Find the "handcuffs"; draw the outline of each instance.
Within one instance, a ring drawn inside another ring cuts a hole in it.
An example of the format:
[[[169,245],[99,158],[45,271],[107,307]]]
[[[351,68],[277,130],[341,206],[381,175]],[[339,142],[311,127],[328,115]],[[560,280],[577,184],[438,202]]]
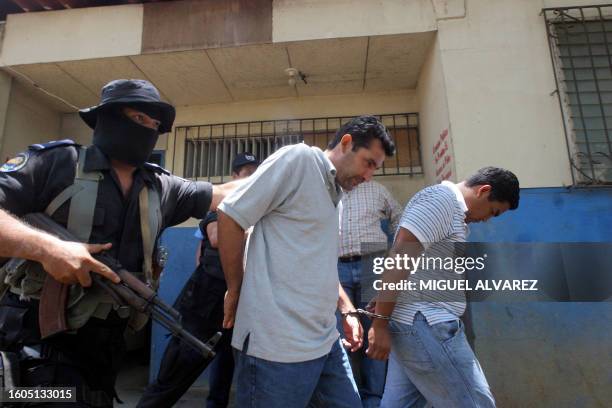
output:
[[[355,316],[359,315],[363,315],[371,319],[373,319],[390,320],[390,316],[386,316],[379,314],[378,314],[359,308],[354,311],[348,312],[343,312],[341,313],[343,317],[345,317],[351,315]]]

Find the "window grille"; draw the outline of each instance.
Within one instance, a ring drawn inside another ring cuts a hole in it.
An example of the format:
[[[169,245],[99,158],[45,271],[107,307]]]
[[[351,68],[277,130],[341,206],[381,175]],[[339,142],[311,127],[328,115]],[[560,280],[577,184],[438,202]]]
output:
[[[202,125],[179,127],[175,128],[175,137],[184,137],[185,142],[183,174],[185,178],[197,180],[206,180],[217,183],[227,181],[231,178],[231,162],[237,154],[247,151],[252,153],[262,161],[275,151],[284,146],[301,142],[324,149],[339,127],[353,117],[330,117],[326,118],[290,119]],[[387,127],[396,145],[396,153],[394,157],[386,159],[382,168],[377,171],[375,175],[413,175],[422,174],[417,112],[396,114],[376,115]]]
[[[552,8],[542,10],[545,18],[559,100],[564,120],[567,146],[574,184],[595,184],[612,183],[612,148],[611,139],[612,117],[612,5]]]

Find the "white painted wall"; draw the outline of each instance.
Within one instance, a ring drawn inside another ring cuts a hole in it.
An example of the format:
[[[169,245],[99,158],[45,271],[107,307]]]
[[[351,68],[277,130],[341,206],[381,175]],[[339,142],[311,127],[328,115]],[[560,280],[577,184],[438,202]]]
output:
[[[143,19],[143,8],[141,4],[131,5],[84,8],[54,11],[16,14],[8,15],[0,57],[0,66],[98,58],[139,54],[141,50]]]
[[[0,71],[0,152],[2,152],[3,144],[4,144],[6,119],[9,105],[12,85],[12,79],[9,75],[2,71]],[[0,155],[0,163],[4,163],[4,158]]]
[[[407,203],[415,193],[429,185],[423,175],[415,176],[378,176],[374,179],[384,185],[398,202],[403,209]]]
[[[71,139],[80,144],[85,145],[91,144],[93,131],[84,122],[77,113],[71,113],[67,114],[62,114],[61,118],[60,135],[61,139]]]
[[[303,40],[393,34],[432,31],[436,29],[436,20],[431,0],[273,0],[273,42],[298,41]]]
[[[281,99],[227,104],[182,107],[177,110],[177,125],[183,125],[322,116],[354,115],[369,112],[384,113],[421,111],[422,155],[428,184],[435,179],[435,171],[432,161],[432,146],[440,132],[448,125],[453,141],[456,179],[462,179],[481,166],[492,164],[507,167],[515,171],[525,187],[559,186],[571,181],[560,114],[556,95],[550,95],[555,88],[543,19],[539,14],[542,7],[597,3],[593,1],[529,0],[405,0],[373,1],[275,0],[274,5],[274,42],[425,31],[439,28],[437,40],[421,73],[417,91]],[[1,62],[12,64],[79,59],[139,53],[142,27],[142,5],[133,5],[11,15],[7,23]],[[59,135],[85,143],[90,141],[90,133],[75,115],[63,115]],[[174,139],[161,138],[157,148],[167,149],[167,166],[172,167]],[[182,141],[177,140],[177,157],[181,157]],[[181,163],[176,163],[175,169],[183,168]]]
[[[60,129],[61,115],[42,103],[28,92],[24,86],[17,82],[13,82],[6,117],[4,132],[4,142],[0,154],[0,158],[2,162],[19,152],[24,150],[31,144],[60,139]]]
[[[448,128],[449,134],[448,138],[452,148],[452,128],[449,121],[448,104],[446,96],[446,86],[444,78],[444,70],[441,57],[439,39],[435,39],[420,74],[417,89],[417,95],[419,103],[420,134],[422,158],[426,183],[434,185],[436,177],[436,168],[433,151],[434,146],[443,130]]]
[[[496,165],[512,169],[520,179],[522,187],[538,187],[557,186],[572,183],[557,95],[552,94],[556,87],[554,80],[544,21],[540,14],[543,2],[530,0],[470,0],[467,4],[467,16],[463,19],[439,21],[439,40],[455,154],[456,169],[458,180],[468,176],[475,170],[486,165]]]
[[[175,126],[181,126],[201,124],[229,123],[240,121],[251,121],[336,116],[348,116],[369,113],[389,113],[416,112],[418,105],[415,91],[407,90],[408,91],[387,92],[366,94],[364,93],[326,96],[281,98],[275,99],[181,107],[177,107]]]

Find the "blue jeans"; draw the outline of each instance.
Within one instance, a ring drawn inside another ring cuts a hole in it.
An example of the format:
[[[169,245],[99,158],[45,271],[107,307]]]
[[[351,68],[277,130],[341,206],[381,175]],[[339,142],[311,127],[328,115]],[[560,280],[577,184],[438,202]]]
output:
[[[248,338],[242,351],[235,350],[237,381],[237,406],[241,408],[302,408],[309,407],[352,408],[360,406],[360,401],[347,356],[339,340],[334,343],[329,353],[317,359],[295,363],[283,363],[270,361],[247,355],[248,343]]]
[[[209,381],[210,389],[207,401],[206,407],[209,408],[227,407],[228,406],[233,377],[234,367],[233,349],[228,342],[221,347],[218,347],[216,355],[209,367]]]
[[[366,357],[365,352],[368,346],[367,338],[367,334],[371,324],[371,320],[367,318],[362,318],[361,321],[364,331],[364,343],[362,348],[356,352],[359,363],[358,371],[360,379],[359,390],[362,403],[364,408],[375,408],[379,407],[385,386],[386,362],[378,360],[374,360]],[[362,261],[354,262],[338,262],[338,270],[340,282],[353,304],[357,307],[364,308],[367,303],[370,299],[361,299],[361,275]],[[343,334],[342,323],[342,317],[338,314],[338,330]]]
[[[381,407],[388,408],[423,407],[427,401],[435,407],[495,407],[495,402],[481,367],[466,339],[463,324],[460,319],[436,324],[430,326],[420,312],[415,315],[413,326],[392,321],[388,324],[392,340],[392,344],[387,381]]]

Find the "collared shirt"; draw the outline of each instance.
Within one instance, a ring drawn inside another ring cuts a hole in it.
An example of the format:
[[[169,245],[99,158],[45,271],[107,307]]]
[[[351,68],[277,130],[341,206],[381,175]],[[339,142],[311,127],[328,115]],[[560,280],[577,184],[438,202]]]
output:
[[[400,227],[408,230],[417,238],[424,248],[424,257],[444,259],[451,257],[461,256],[464,248],[463,243],[467,240],[468,229],[465,220],[467,208],[465,201],[461,192],[455,184],[446,181],[441,184],[428,187],[420,191],[410,200],[405,209],[400,222]],[[465,293],[455,291],[408,290],[400,292],[392,316],[394,320],[407,324],[412,324],[415,314],[420,311],[426,318],[430,325],[459,318],[465,312]],[[452,270],[431,267],[417,269],[411,279],[416,281],[418,287],[419,280],[454,280],[463,278]]]
[[[463,212],[466,213],[468,210],[468,208],[463,195],[457,184],[447,180],[441,181],[441,185],[445,186],[451,189],[455,195],[456,199],[460,206]]]
[[[95,145],[87,147],[84,171],[99,171],[104,177],[99,182],[90,243],[113,243],[109,253],[118,259],[127,270],[142,271],[143,256],[138,197],[140,192],[147,184],[161,193],[162,229],[180,223],[191,217],[203,217],[209,208],[212,198],[212,185],[204,182],[192,182],[172,175],[152,165],[146,165],[135,170],[132,187],[127,196],[123,195],[120,183],[108,159]],[[73,184],[77,159],[77,149],[73,146],[59,146],[47,149],[26,151],[27,163],[16,171],[0,172],[0,207],[19,217],[32,212],[43,212],[52,200],[67,187]],[[52,218],[62,225],[68,224],[69,200],[53,214]]]
[[[343,207],[341,219],[341,242],[339,257],[362,255],[375,251],[366,249],[382,244],[382,249],[386,249],[387,237],[381,226],[381,220],[389,220],[390,231],[395,232],[398,226],[401,214],[401,208],[397,202],[383,185],[374,181],[362,183],[343,195],[342,203]],[[363,250],[361,244],[365,244]]]
[[[337,308],[339,281],[337,271],[338,229],[339,205],[342,193],[335,181],[336,171],[332,163],[320,149],[301,144],[281,148],[262,163],[253,175],[240,187],[223,201],[219,208],[244,229],[254,226],[246,247],[246,265],[235,322],[232,346],[242,351],[247,336],[249,340],[247,354],[265,360],[287,363],[311,360],[327,354],[338,337],[335,313]]]

